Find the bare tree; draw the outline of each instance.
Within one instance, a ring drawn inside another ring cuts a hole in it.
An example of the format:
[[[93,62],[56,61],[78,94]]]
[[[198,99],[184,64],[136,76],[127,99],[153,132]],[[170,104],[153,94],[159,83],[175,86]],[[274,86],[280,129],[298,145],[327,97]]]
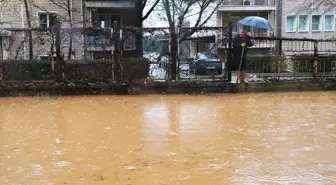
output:
[[[32,60],[34,55],[33,54],[33,42],[32,31],[28,31],[28,40],[29,56],[29,60]],[[24,6],[25,6],[25,10],[27,22],[27,26],[28,28],[32,28],[30,13],[30,8],[28,3],[27,0],[23,0]]]
[[[292,3],[296,4],[294,5],[292,10],[298,13],[300,13],[302,12],[310,14],[317,11],[317,12],[321,12],[324,13],[332,10],[336,8],[336,1],[334,0],[311,0],[299,1],[299,2],[295,0],[286,0],[282,2],[288,4]]]
[[[82,20],[78,19],[79,20],[74,20],[72,15],[75,13],[73,8],[72,5],[72,0],[47,0],[50,2],[49,3],[58,8],[62,11],[66,13],[64,14],[58,14],[57,17],[57,21],[55,22],[60,22],[65,23],[68,25],[69,29],[69,37],[68,35],[67,40],[69,43],[68,50],[67,59],[70,60],[73,53],[74,53],[73,48],[73,27],[75,22],[82,22]],[[23,0],[29,2],[31,6],[43,11],[50,13],[47,7],[45,7],[39,4],[33,0]]]
[[[212,0],[161,0],[161,4],[159,5],[165,13],[164,18],[167,22],[169,26],[171,45],[170,51],[172,63],[172,69],[171,74],[173,80],[176,80],[177,68],[177,57],[178,45],[194,33],[201,27],[205,25],[210,19],[219,7],[223,0],[216,1]],[[183,23],[188,20],[189,17],[196,17],[195,22],[189,30],[182,33],[177,33],[177,28],[181,28]]]
[[[144,22],[151,14],[155,9],[160,2],[160,0],[138,0],[137,2],[140,7],[138,10],[140,10],[141,14],[141,15],[138,16],[141,18],[138,23],[139,23],[139,26],[136,27],[142,27],[143,20]],[[145,8],[148,7],[149,7],[148,11],[146,12],[145,13]],[[137,7],[136,8],[137,10]]]

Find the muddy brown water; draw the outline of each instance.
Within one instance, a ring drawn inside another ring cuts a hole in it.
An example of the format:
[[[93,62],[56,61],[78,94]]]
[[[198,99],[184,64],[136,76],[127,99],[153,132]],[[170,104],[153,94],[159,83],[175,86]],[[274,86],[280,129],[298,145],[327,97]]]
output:
[[[336,184],[336,92],[309,92],[305,93],[270,93],[200,96],[175,95],[71,97],[48,98],[50,97],[0,98],[0,184],[45,185],[81,184],[124,185],[169,185],[173,184],[188,185],[260,184]]]

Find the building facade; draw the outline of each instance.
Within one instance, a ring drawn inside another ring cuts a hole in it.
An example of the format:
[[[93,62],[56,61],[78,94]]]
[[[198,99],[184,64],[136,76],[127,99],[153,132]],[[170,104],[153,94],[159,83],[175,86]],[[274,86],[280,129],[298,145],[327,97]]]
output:
[[[240,25],[239,27],[238,21],[243,18],[249,16],[259,16],[264,18],[268,20],[274,29],[276,20],[275,13],[276,9],[275,0],[224,0],[218,9],[217,14],[217,24],[223,27],[229,26],[228,25],[229,20],[233,21],[232,22],[232,27],[233,35],[239,34]],[[257,35],[263,36],[269,34],[266,31],[254,28],[250,30],[250,34],[258,36]]]
[[[140,27],[139,21],[143,17],[135,0],[71,0],[69,5],[59,4],[49,0],[40,0],[34,1],[34,4],[28,3],[28,12],[25,5],[22,1],[15,0],[0,4],[1,10],[7,11],[1,11],[0,22],[0,27],[6,23],[6,28],[10,27],[13,30],[20,28],[28,28],[27,15],[30,16],[31,28],[40,28],[46,30],[53,27],[57,21],[61,23],[61,46],[62,54],[66,55],[71,52],[71,59],[84,59],[84,52],[87,58],[97,59],[110,57],[113,50],[112,34],[115,21],[119,27],[127,26]],[[28,49],[27,32],[21,31],[11,31],[10,33],[2,34],[2,59],[29,59]],[[34,58],[43,58],[50,57],[51,49],[54,43],[54,39],[50,31],[37,31],[33,33],[33,48]],[[128,38],[127,42],[124,46],[125,53],[131,54],[140,53],[135,45],[135,38],[134,34],[127,35],[126,32],[121,35]],[[73,50],[69,52],[70,45]],[[70,27],[74,28],[70,33]]]
[[[336,19],[336,7],[328,7],[321,5],[320,1],[316,1],[314,4],[314,1],[300,0],[295,1],[291,0],[282,0],[282,36],[287,37],[294,38],[304,38],[323,39],[336,37],[335,23]]]
[[[245,17],[252,16],[257,16],[262,17],[269,21],[273,28],[277,27],[276,26],[276,4],[275,0],[223,0],[217,11],[217,25],[221,27],[228,27],[230,20],[232,23],[232,35],[235,36],[240,32],[241,25],[237,22]],[[263,52],[267,52],[270,50],[274,50],[275,45],[274,43],[260,42],[255,44],[251,49],[251,53],[256,52],[258,53]],[[271,36],[276,34],[276,28],[272,32],[261,29],[255,28],[250,28],[249,33],[252,36]],[[227,32],[223,34],[228,34]]]

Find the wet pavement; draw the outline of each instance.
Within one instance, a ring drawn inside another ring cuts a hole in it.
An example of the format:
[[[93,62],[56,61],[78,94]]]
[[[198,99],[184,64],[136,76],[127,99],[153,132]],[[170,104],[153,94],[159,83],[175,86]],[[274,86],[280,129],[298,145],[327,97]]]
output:
[[[142,185],[169,185],[174,184],[187,185],[264,184],[336,184],[336,92],[308,92],[306,93],[272,93],[199,96],[176,95],[168,96],[153,95],[147,96],[106,96],[84,97],[50,97],[0,98],[0,185],[10,184],[51,185],[65,184]]]

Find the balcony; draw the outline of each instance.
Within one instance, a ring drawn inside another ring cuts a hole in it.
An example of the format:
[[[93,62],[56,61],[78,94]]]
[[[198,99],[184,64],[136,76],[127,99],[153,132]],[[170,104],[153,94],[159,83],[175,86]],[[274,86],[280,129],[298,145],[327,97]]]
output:
[[[90,51],[110,51],[114,48],[112,48],[113,44],[112,39],[112,30],[110,29],[91,29],[93,30],[89,30],[87,34],[87,50]]]
[[[218,10],[221,11],[231,11],[229,12],[236,11],[275,11],[276,9],[275,4],[275,0],[224,0]]]
[[[90,51],[110,51],[114,49],[113,36],[113,30],[111,29],[104,29],[100,28],[96,29],[91,28],[91,29],[87,31],[87,36],[86,40],[87,42],[87,50]],[[129,31],[125,30],[121,30],[120,35],[120,40],[122,47],[124,51],[129,50],[135,50],[136,48],[135,34]]]
[[[90,8],[133,8],[135,7],[135,3],[134,0],[86,0],[85,5]]]

